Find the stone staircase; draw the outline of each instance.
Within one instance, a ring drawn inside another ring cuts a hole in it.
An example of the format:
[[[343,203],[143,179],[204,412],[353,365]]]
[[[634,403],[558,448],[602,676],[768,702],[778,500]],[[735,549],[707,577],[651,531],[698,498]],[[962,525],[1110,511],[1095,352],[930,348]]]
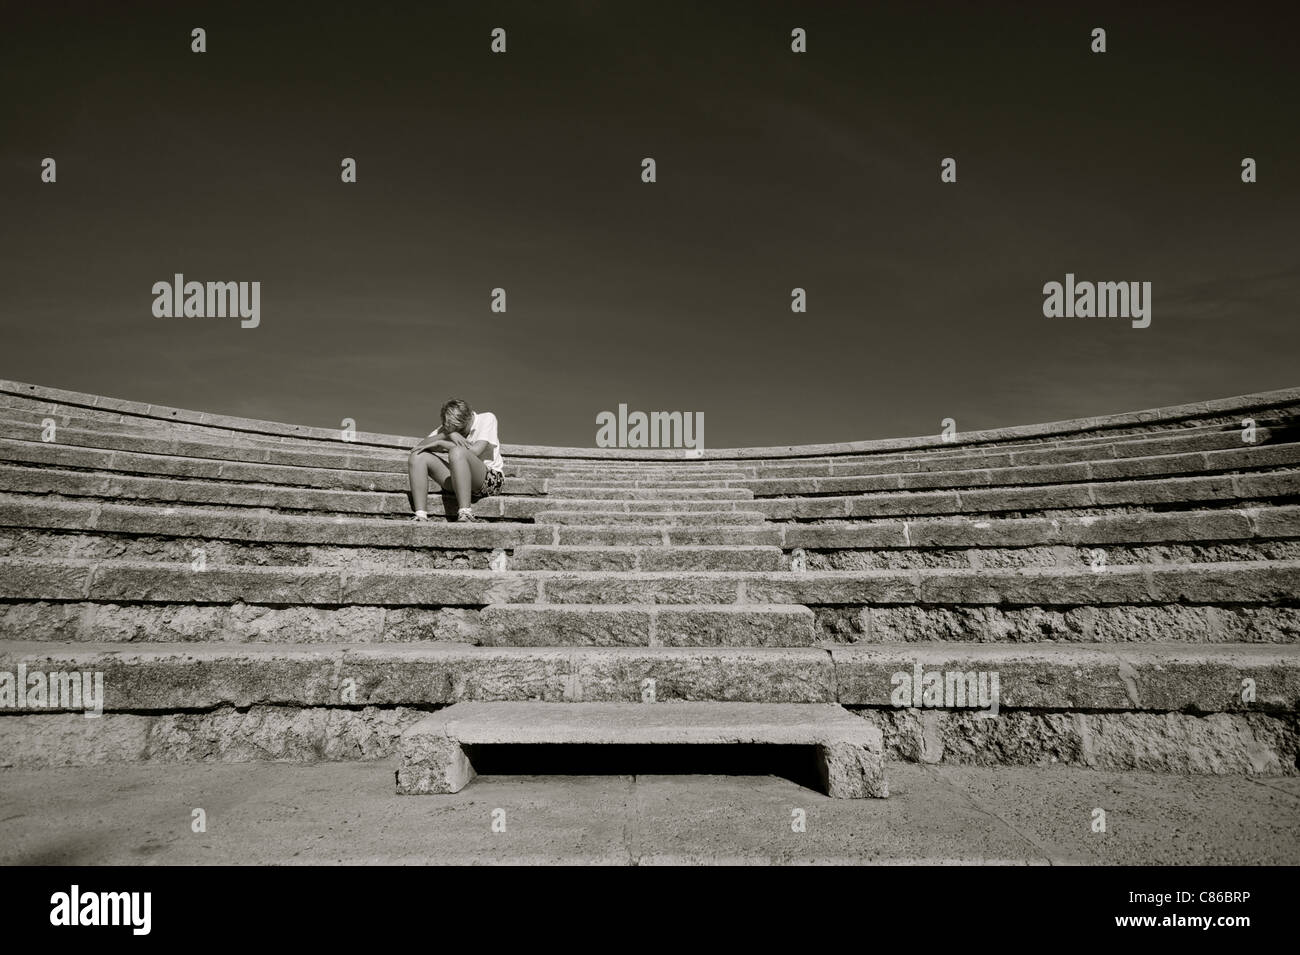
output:
[[[884,761],[1077,766],[1186,773],[1296,774],[1300,742],[1300,388],[1115,416],[958,435],[706,453],[507,447],[505,494],[477,504],[478,524],[406,524],[405,437],[310,428],[174,409],[0,381],[0,673],[103,673],[103,716],[88,720],[69,699],[23,699],[0,707],[0,765],[34,768],[126,760],[374,759],[397,755],[413,791],[452,791],[472,777],[472,766],[439,790],[427,760],[491,743],[802,743],[820,752],[822,777],[832,795],[885,795]]]

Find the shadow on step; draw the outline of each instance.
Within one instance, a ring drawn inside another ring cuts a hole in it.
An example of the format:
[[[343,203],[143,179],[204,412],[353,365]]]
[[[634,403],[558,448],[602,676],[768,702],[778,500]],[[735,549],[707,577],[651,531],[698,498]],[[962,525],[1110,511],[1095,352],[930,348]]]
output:
[[[816,759],[816,747],[807,745],[712,744],[517,744],[463,745],[464,750],[478,775],[738,775],[777,776],[811,789],[820,791]]]

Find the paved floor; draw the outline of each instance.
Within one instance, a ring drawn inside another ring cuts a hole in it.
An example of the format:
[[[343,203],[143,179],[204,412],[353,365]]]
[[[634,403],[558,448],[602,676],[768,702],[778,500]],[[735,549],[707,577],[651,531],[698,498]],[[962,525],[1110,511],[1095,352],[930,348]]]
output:
[[[0,864],[529,863],[913,863],[1300,864],[1300,778],[1185,777],[1058,768],[889,767],[892,796],[888,800],[834,801],[784,778],[767,776],[482,776],[456,796],[398,797],[394,792],[394,762],[375,763],[136,764],[59,770],[0,772]],[[206,832],[191,831],[195,808],[205,810]],[[1095,809],[1105,811],[1105,832],[1093,832]],[[801,809],[807,831],[791,831]]]

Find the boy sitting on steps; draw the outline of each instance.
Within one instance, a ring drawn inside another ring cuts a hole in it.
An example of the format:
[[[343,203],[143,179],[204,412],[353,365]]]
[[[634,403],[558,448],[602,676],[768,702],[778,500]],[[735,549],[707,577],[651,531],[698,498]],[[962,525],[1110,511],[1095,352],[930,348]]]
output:
[[[455,494],[458,502],[458,522],[474,522],[471,501],[499,493],[503,483],[503,467],[496,416],[488,412],[475,413],[465,401],[451,398],[441,409],[442,425],[414,447],[409,456],[409,473],[415,522],[428,521],[426,509],[428,483],[431,476],[439,487]]]

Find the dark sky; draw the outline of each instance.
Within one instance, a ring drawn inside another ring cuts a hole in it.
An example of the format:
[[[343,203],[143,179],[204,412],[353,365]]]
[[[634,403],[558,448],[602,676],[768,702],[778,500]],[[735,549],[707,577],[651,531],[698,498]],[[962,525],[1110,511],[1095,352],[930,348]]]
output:
[[[505,443],[593,446],[597,412],[616,409],[704,411],[708,447],[835,441],[931,433],[949,416],[964,430],[1123,411],[1300,384],[1300,88],[1295,17],[1281,4],[981,4],[568,3],[43,3],[4,3],[0,75],[0,377],[191,408],[331,427],[351,416],[361,429],[412,434],[434,428],[440,403],[453,394],[498,414]],[[1123,320],[1044,318],[1042,286],[1069,273],[1082,279],[1153,282],[1152,326],[1136,330]],[[262,322],[153,318],[151,286],[178,271],[193,279],[262,282]],[[506,315],[489,311],[489,291],[500,285],[509,295]],[[489,53],[489,31],[507,28],[509,53]],[[338,181],[342,157],[358,159],[358,184]],[[958,184],[939,183],[939,161],[957,158]],[[808,289],[809,313],[790,313],[792,287]],[[788,51],[793,26],[808,30],[808,54]],[[1107,28],[1109,52],[1089,53],[1090,30]],[[1259,161],[1259,183],[1239,181],[1243,156]],[[208,53],[189,52],[192,27],[207,28]],[[39,182],[43,157],[58,160],[58,183]],[[644,156],[658,160],[658,183],[639,181]]]

